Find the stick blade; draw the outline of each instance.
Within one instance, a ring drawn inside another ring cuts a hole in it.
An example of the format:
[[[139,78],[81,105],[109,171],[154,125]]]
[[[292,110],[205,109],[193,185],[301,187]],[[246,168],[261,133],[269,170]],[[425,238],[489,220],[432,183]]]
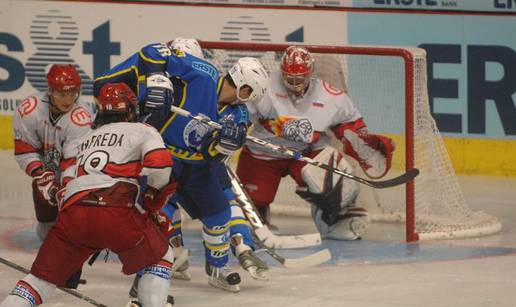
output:
[[[303,248],[320,245],[322,241],[319,233],[306,234],[296,235],[277,235],[271,232],[269,228],[265,224],[263,227],[255,229],[254,231],[259,241],[263,243],[266,247],[274,249],[288,249]]]
[[[304,268],[316,266],[328,261],[331,259],[331,254],[328,249],[325,249],[310,255],[304,257],[298,258],[285,258],[283,265],[287,268]]]
[[[313,233],[311,234],[294,235],[286,236],[275,236],[274,241],[275,239],[275,249],[290,249],[303,248],[320,245],[322,241],[319,233]]]
[[[393,187],[399,185],[404,184],[413,179],[419,174],[419,169],[415,168],[414,168],[397,177],[382,181],[367,181],[370,183],[369,185],[375,188],[386,188]]]

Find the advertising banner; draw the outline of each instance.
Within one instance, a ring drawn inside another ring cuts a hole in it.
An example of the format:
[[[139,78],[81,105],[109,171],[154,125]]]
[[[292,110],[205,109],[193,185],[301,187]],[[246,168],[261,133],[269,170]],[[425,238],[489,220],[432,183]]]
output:
[[[1,1],[0,6],[1,16],[0,23],[0,114],[11,114],[22,99],[33,92],[46,89],[45,70],[52,63],[67,63],[78,64],[84,84],[83,95],[92,95],[92,79],[149,43],[167,41],[180,37],[194,37],[202,40],[225,41],[272,42],[301,41],[322,44],[343,44],[347,41],[346,18],[342,12],[320,11],[311,12],[308,19],[305,11],[287,10],[254,9],[251,14],[246,8],[203,8],[188,6],[137,4],[35,1]],[[332,29],[323,31],[319,29]]]

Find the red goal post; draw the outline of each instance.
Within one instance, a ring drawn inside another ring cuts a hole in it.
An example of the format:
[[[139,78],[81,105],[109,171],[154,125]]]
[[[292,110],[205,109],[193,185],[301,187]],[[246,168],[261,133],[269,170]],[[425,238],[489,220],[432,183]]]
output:
[[[372,214],[373,220],[388,221],[399,221],[405,223],[407,241],[426,239],[479,236],[498,232],[501,228],[500,222],[494,217],[479,211],[473,211],[466,204],[443,141],[430,112],[427,90],[426,52],[422,49],[409,47],[333,45],[303,45],[315,56],[315,70],[314,75],[347,92],[357,105],[370,129],[376,133],[387,134],[397,141],[397,150],[394,157],[393,169],[387,177],[417,167],[421,173],[415,180],[410,181],[404,186],[386,191],[372,191],[379,194],[368,200],[379,199],[379,210],[377,204],[363,204]],[[278,69],[282,52],[291,44],[283,44],[201,41],[207,59],[215,64],[223,73],[242,56],[253,56],[259,58],[270,73]],[[287,195],[281,203],[293,202],[298,207],[303,201],[298,199],[291,188],[277,192]]]

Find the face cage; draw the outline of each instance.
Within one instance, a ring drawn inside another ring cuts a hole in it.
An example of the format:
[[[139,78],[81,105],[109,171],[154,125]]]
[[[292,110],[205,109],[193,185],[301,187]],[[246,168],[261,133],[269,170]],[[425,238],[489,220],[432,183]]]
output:
[[[287,89],[295,93],[302,93],[307,87],[309,83],[310,79],[310,74],[302,74],[304,75],[294,74],[282,73],[282,79],[284,84]]]

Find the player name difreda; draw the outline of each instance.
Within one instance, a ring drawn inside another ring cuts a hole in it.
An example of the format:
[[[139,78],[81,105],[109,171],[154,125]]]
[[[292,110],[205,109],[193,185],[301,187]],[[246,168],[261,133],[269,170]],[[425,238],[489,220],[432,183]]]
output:
[[[93,147],[117,147],[115,146],[122,147],[122,142],[124,138],[124,134],[122,133],[120,134],[107,132],[102,134],[94,134],[81,144],[80,149],[82,152]]]

